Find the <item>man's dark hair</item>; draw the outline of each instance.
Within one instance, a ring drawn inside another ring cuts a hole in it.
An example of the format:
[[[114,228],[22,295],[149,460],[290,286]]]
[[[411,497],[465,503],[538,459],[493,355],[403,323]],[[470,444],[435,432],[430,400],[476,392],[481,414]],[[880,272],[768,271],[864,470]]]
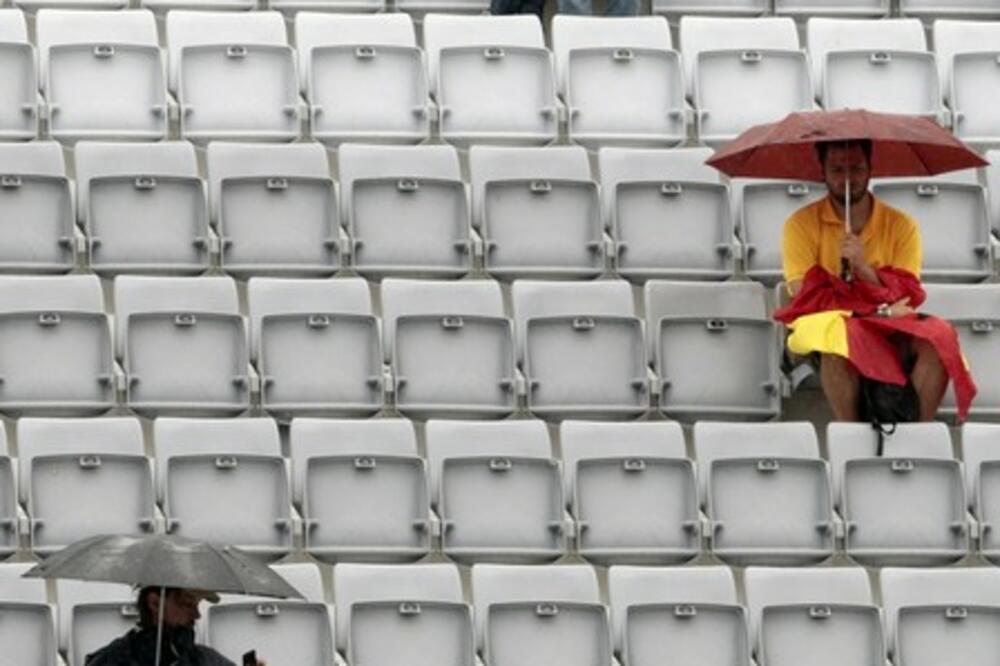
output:
[[[139,617],[139,627],[144,628],[156,627],[157,623],[155,614],[149,609],[148,598],[151,593],[159,593],[161,588],[154,586],[148,586],[139,590],[137,602]],[[168,587],[165,590],[165,595],[171,595],[180,589]]]
[[[818,142],[815,146],[817,157],[821,165],[825,166],[826,158],[830,149],[834,147],[839,148],[850,148],[854,146],[860,147],[870,167],[872,158],[872,142],[868,139],[856,139],[847,141],[836,141]]]

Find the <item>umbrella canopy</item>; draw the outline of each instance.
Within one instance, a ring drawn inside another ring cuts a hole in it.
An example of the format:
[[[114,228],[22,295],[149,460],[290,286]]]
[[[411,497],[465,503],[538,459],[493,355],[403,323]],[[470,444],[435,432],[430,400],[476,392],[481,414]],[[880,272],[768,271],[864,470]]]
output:
[[[189,589],[284,598],[302,598],[301,594],[267,566],[235,548],[228,546],[220,546],[164,535],[140,536],[98,536],[79,541],[54,554],[25,573],[25,577],[113,582],[142,587],[150,586]]]
[[[823,181],[823,172],[815,151],[815,144],[823,142],[866,140],[872,141],[872,177],[914,177],[935,175],[958,170],[987,166],[987,162],[948,131],[929,119],[915,116],[879,113],[863,110],[794,112],[779,122],[751,127],[705,162],[731,177],[795,179],[818,182]]]

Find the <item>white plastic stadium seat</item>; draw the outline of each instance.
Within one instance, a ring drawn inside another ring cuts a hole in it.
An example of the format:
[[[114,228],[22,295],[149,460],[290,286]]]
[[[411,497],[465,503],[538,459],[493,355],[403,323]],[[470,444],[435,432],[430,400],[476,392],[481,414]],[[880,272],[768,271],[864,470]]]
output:
[[[105,411],[114,405],[113,357],[110,326],[99,279],[92,275],[71,276],[0,277],[0,410],[10,413],[35,413],[53,415],[91,415]]]
[[[153,433],[155,444],[157,472],[167,533],[187,538],[234,545],[245,551],[267,558],[278,558],[291,551],[293,529],[290,486],[287,464],[282,455],[276,422],[266,418],[230,419],[201,419],[159,418],[154,421]]]
[[[783,280],[781,245],[784,223],[795,211],[827,195],[823,184],[795,181],[744,179],[732,179],[730,184],[739,237],[743,244],[745,272],[749,278],[771,286]]]
[[[607,608],[601,603],[595,571],[586,565],[567,565],[540,567],[509,565],[479,564],[472,567],[471,582],[477,629],[477,638],[486,666],[512,666],[526,664],[545,664],[556,666],[611,663],[612,649]]]
[[[429,520],[429,495],[425,464],[418,455],[413,424],[403,419],[348,420],[297,418],[291,422],[290,447],[293,470],[294,497],[305,522],[305,551],[323,561],[411,561],[428,554],[433,530]]]
[[[938,422],[926,424],[900,424],[894,435],[884,435],[884,451],[880,457],[877,452],[877,437],[872,428],[857,424],[833,423],[828,426],[827,438],[834,477],[835,501],[846,524],[846,553],[855,561],[870,566],[927,566],[949,564],[966,556],[969,544],[969,531],[966,516],[966,500],[961,466],[952,456],[952,445],[946,424]]]
[[[769,8],[767,0],[653,0],[652,11],[656,14],[665,14],[672,18],[678,17],[682,15],[694,15],[701,14],[710,15],[755,16],[765,14]]]
[[[430,88],[439,107],[441,139],[460,145],[476,143],[544,144],[554,140],[558,133],[558,114],[552,54],[546,49],[541,25],[536,15],[486,16],[455,16],[434,13],[424,20],[424,42],[427,54]]]
[[[513,324],[504,314],[503,298],[499,284],[491,281],[465,281],[453,282],[386,279],[382,284],[382,305],[386,360],[392,367],[396,405],[401,412],[418,418],[441,417],[500,417],[510,414],[516,407],[515,362]]]
[[[261,378],[261,405],[263,409],[281,417],[297,414],[320,413],[361,416],[374,414],[382,405],[382,360],[378,319],[373,315],[367,283],[359,278],[324,280],[302,280],[263,278],[252,278],[248,283],[247,295],[250,324],[251,357]]]
[[[10,458],[10,453],[7,443],[6,433],[0,429],[0,559],[4,558],[15,553],[18,549],[19,535],[19,530],[18,492],[14,459]]]
[[[702,421],[694,425],[694,443],[703,505],[708,516],[714,554],[728,563],[777,566],[818,563],[833,554],[835,533],[832,494],[828,465],[819,455],[819,446],[814,427],[808,422],[754,424],[742,423],[717,423]]]
[[[512,293],[519,361],[528,383],[528,407],[535,415],[555,419],[586,416],[590,418],[639,416],[649,404],[645,347],[642,322],[635,316],[630,286],[624,281],[568,282],[524,281],[513,283]]]
[[[207,644],[236,664],[247,651],[255,650],[273,666],[296,666],[304,664],[335,664],[333,616],[332,609],[325,601],[322,580],[318,566],[312,563],[302,562],[273,565],[272,569],[303,595],[304,599],[279,599],[223,594],[219,604],[206,606],[206,615],[202,628]]]
[[[722,18],[683,16],[680,26],[680,41],[687,83],[687,93],[694,106],[697,119],[697,134],[701,143],[717,147],[751,126],[780,120],[790,112],[812,109],[813,103],[807,56],[801,49],[794,21],[790,18]]]
[[[985,188],[975,182],[956,182],[947,178],[917,179],[889,179],[872,184],[871,191],[885,203],[909,214],[919,223],[922,238],[923,258],[920,277],[926,281],[943,281],[978,282],[992,275],[992,261],[987,196]]]
[[[178,274],[198,274],[208,269],[210,262],[209,222],[205,186],[199,175],[197,158],[192,144],[179,142],[140,143],[80,142],[75,151],[78,217],[88,240],[90,269],[105,277],[127,272]]]
[[[955,134],[964,141],[974,144],[987,144],[1000,142],[1000,122],[996,117],[993,102],[1000,87],[1000,76],[997,65],[1000,57],[1000,22],[976,20],[960,21],[938,20],[934,22],[933,37],[943,97],[951,109]],[[996,4],[996,13],[1000,17],[1000,4]]]
[[[813,18],[808,21],[808,42],[817,97],[826,109],[861,108],[884,112],[920,115],[939,120],[945,120],[934,54],[928,51],[923,27],[917,19],[881,19],[864,20]]]
[[[45,9],[86,10],[90,11],[99,10],[122,10],[128,8],[129,4],[128,0],[13,0],[9,3],[29,16]]]
[[[28,37],[27,26],[24,15],[19,9],[0,8],[0,140],[24,140],[36,138],[40,114],[36,60],[34,48]]]
[[[472,191],[473,223],[483,239],[486,271],[501,280],[527,277],[578,278],[596,277],[604,269],[605,259],[598,187],[591,177],[587,153],[582,147],[507,147],[473,146],[469,152]]]
[[[915,666],[954,666],[967,665],[986,666],[1000,661],[1000,648],[996,641],[1000,611],[1000,570],[992,567],[980,568],[961,567],[952,569],[882,569],[881,585],[888,644],[894,663]]]
[[[239,278],[255,275],[326,276],[333,274],[339,267],[341,244],[335,186],[330,176],[326,153],[323,147],[314,143],[299,143],[288,145],[248,144],[213,142],[208,147],[206,157],[213,223],[221,242],[221,269]]]
[[[490,3],[485,0],[397,0],[394,6],[397,11],[409,13],[418,22],[422,22],[429,13],[441,12],[443,14],[466,14],[481,15],[489,12]]]
[[[74,216],[71,184],[67,176],[61,147],[54,142],[0,143],[0,219],[4,220],[0,234],[0,271],[14,273],[57,273],[66,272],[73,268],[75,259]]]
[[[456,150],[450,146],[432,145],[407,147],[346,144],[339,150],[339,167],[342,219],[350,237],[353,268],[368,279],[377,279],[387,276],[435,277],[458,277],[470,271],[473,257],[468,199]]]
[[[59,666],[62,662],[58,655],[55,610],[47,601],[45,580],[39,579],[22,579],[22,575],[34,566],[34,562],[0,564],[0,645],[4,645],[3,660],[13,666]]]
[[[555,560],[566,552],[568,532],[564,518],[561,467],[553,455],[544,422],[533,420],[483,422],[432,420],[427,423],[427,456],[430,479],[432,504],[442,521],[442,551],[456,561],[539,562]]]
[[[268,0],[267,5],[269,9],[277,10],[287,14],[293,14],[297,17],[305,13],[335,13],[358,14],[368,12],[384,12],[387,8],[387,0]]]
[[[145,413],[160,414],[168,413],[209,415],[216,414],[234,415],[248,408],[250,387],[246,323],[240,314],[235,282],[226,277],[179,278],[133,276],[119,276],[114,282],[117,355],[122,362],[126,375],[128,404],[134,410]]]
[[[652,149],[602,148],[598,155],[606,227],[614,239],[618,273],[629,280],[642,281],[652,278],[676,279],[723,280],[733,275],[735,268],[734,236],[728,189],[720,180],[719,172],[703,164],[713,154],[709,148]]]
[[[429,138],[431,113],[424,55],[417,43],[412,19],[406,14],[342,15],[300,11],[295,20],[301,89],[310,105],[311,137],[331,146],[352,141],[366,141],[382,143],[417,143]]]
[[[198,143],[216,140],[292,141],[300,136],[301,126],[298,81],[294,50],[288,44],[283,16],[278,12],[258,12],[236,13],[174,10],[168,13],[166,20],[166,34],[169,58],[169,85],[180,106],[180,137]]]
[[[45,9],[38,12],[36,23],[41,89],[47,101],[50,134],[53,138],[71,143],[83,139],[106,139],[157,140],[165,138],[168,130],[169,114],[163,57],[158,42],[156,21],[152,12],[145,10],[105,11],[84,11]]]
[[[186,10],[192,10],[200,12],[217,11],[238,11],[256,9],[258,5],[254,0],[138,0],[138,6],[150,9],[156,13],[159,19],[171,11]],[[268,3],[261,3],[262,8]]]
[[[593,148],[603,145],[677,145],[687,138],[684,85],[680,55],[673,47],[668,23],[663,17],[585,17],[562,14],[554,17],[552,24],[552,39],[560,92],[568,108],[568,130],[571,141]]]
[[[818,666],[836,666],[846,663],[885,664],[885,653],[880,610],[874,601],[866,571],[859,567],[838,567],[805,569],[749,567],[745,575],[746,597],[751,619],[751,631],[756,641],[757,662],[769,666],[797,666],[806,662]]]
[[[968,423],[963,425],[961,433],[963,457],[968,505],[980,527],[980,553],[993,564],[1000,562],[1000,449],[996,446],[1000,435],[1000,426],[994,424]]]
[[[991,19],[1000,18],[1000,6],[993,0],[899,0],[900,14],[907,16],[916,16],[928,20],[938,17],[950,17],[976,19]]]
[[[988,197],[990,205],[990,211],[991,229],[994,235],[1000,234],[1000,149],[986,151],[985,158],[990,164],[982,170],[985,172],[985,180],[988,190]]]
[[[464,600],[459,569],[450,562],[411,565],[338,564],[333,569],[334,597],[336,605],[337,647],[350,665],[407,663],[413,666],[472,666],[476,665],[471,609]]]
[[[651,281],[646,284],[644,292],[649,357],[660,387],[660,405],[668,416],[684,420],[706,418],[768,420],[780,413],[779,371],[779,340],[774,323],[767,317],[764,287],[751,282],[696,283]]]
[[[60,648],[66,653],[69,666],[83,666],[85,657],[111,642],[136,626],[139,616],[136,604],[137,593],[130,586],[125,584],[70,580],[57,580],[55,585],[59,615],[58,620]]]
[[[677,422],[658,422],[605,423],[590,421],[564,421],[560,428],[566,502],[576,522],[577,550],[582,557],[598,564],[647,563],[651,564],[680,563],[699,555],[701,536],[697,484],[692,461],[686,458],[683,431]]]
[[[889,14],[891,6],[891,0],[774,0],[774,6],[775,14],[791,16],[797,18],[807,18],[813,16],[863,17],[883,17]]]
[[[931,284],[926,286],[927,300],[920,310],[949,320],[957,330],[963,354],[976,382],[978,391],[969,413],[973,420],[996,420],[1000,413],[1000,327],[1000,286],[991,284],[975,285],[945,285]],[[948,417],[956,416],[956,406],[953,389],[949,386],[938,413]]]
[[[157,527],[152,469],[144,451],[141,425],[135,417],[110,417],[98,419],[60,419],[26,418],[18,422],[20,495],[29,517],[31,548],[35,554],[45,555],[82,539],[103,534],[122,534],[139,535],[153,533]]]
[[[737,599],[736,585],[731,569],[723,566],[662,567],[612,566],[608,572],[608,596],[611,609],[616,649],[624,666],[652,666],[668,663],[678,666],[697,666],[705,664],[730,664],[734,666],[749,666],[751,650],[746,612]]]

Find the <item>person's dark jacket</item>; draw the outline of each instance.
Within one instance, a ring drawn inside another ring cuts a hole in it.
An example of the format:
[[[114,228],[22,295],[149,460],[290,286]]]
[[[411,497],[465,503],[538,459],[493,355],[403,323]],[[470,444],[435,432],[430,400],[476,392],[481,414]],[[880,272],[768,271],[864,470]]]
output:
[[[155,666],[157,627],[134,629],[97,651],[87,656],[84,661],[85,666]],[[161,666],[236,666],[233,662],[212,649],[195,643],[193,630],[186,628],[164,628]]]

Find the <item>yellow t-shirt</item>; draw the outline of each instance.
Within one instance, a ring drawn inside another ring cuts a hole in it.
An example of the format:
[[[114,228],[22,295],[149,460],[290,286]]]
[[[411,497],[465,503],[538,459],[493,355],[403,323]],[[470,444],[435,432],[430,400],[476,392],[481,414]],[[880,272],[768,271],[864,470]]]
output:
[[[828,196],[806,206],[792,214],[786,222],[783,230],[782,247],[783,269],[786,282],[801,281],[809,269],[818,264],[831,274],[840,275],[840,246],[845,234],[845,223],[838,217]],[[907,270],[919,278],[922,259],[922,251],[920,233],[916,221],[904,212],[886,205],[873,196],[872,214],[859,236],[863,246],[865,259],[873,268],[892,267]]]

